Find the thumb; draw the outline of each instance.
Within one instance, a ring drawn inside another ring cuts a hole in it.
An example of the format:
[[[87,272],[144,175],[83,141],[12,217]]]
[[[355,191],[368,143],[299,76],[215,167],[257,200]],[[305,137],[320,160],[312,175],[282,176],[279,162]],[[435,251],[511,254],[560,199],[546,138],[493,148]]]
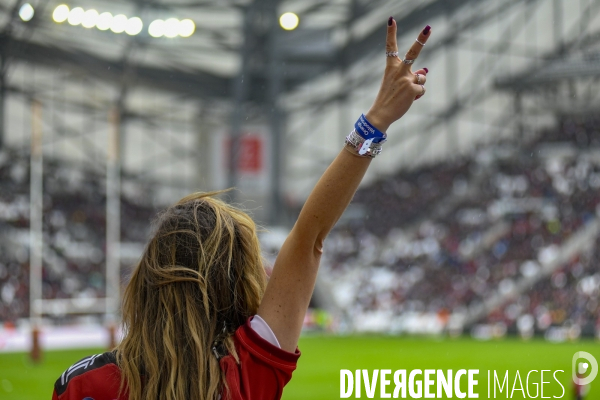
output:
[[[397,52],[398,50],[396,34],[397,36],[397,28],[395,20],[390,16],[388,20],[387,34],[386,43],[386,52]]]

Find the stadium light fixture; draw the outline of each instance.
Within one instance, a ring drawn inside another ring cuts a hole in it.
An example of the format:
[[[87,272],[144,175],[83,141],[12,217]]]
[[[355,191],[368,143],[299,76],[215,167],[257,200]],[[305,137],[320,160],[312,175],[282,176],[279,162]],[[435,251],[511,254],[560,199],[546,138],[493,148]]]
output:
[[[21,19],[25,22],[26,22],[30,21],[33,17],[35,12],[33,7],[29,3],[25,3],[20,7],[19,11],[19,15]]]
[[[52,15],[53,19],[56,23],[62,23],[66,21],[69,16],[70,12],[69,8],[66,4],[62,4],[57,6],[54,10]]]
[[[297,28],[299,24],[299,17],[295,13],[289,12],[285,12],[287,13],[282,14],[279,19],[280,25],[284,30],[288,30],[289,31],[293,30]]]
[[[149,35],[155,38],[163,37],[164,33],[164,21],[160,19],[156,19],[158,20],[155,20],[149,25],[148,30]]]
[[[143,24],[142,20],[138,17],[133,17],[128,19],[126,26],[125,32],[129,35],[134,36],[140,33],[143,28]]]
[[[137,35],[144,29],[144,23],[141,18],[135,16],[130,18],[123,14],[113,16],[110,12],[104,12],[100,13],[94,9],[85,10],[80,7],[76,7],[71,10],[67,4],[60,4],[54,10],[52,16],[55,23],[62,23],[66,21],[72,26],[81,25],[87,29],[95,27],[102,31],[110,30],[115,33],[126,33],[132,36]],[[173,38],[178,36],[186,38],[191,36],[195,33],[196,26],[193,20],[189,19],[179,20],[176,18],[170,18],[166,20],[159,19],[153,20],[148,27],[148,33],[151,37],[158,38],[165,36],[169,38]],[[33,7],[27,3],[22,6],[20,12],[21,18],[25,21],[30,20],[33,16]]]
[[[96,28],[102,31],[106,31],[106,30],[110,29],[112,22],[113,17],[111,13],[109,12],[102,12],[98,17],[97,23],[96,24]]]
[[[178,36],[185,38],[192,36],[196,27],[194,22],[190,19],[179,20],[175,18],[170,18],[166,20],[156,19],[148,26],[148,34],[156,39],[164,36],[170,38],[174,38]]]
[[[83,8],[79,7],[77,7],[70,10],[67,20],[69,24],[74,26],[79,25],[82,21],[85,12],[84,12]]]
[[[82,26],[89,29],[89,28],[93,28],[96,24],[99,16],[98,12],[94,9],[89,9],[83,14],[82,23],[81,21]]]
[[[195,29],[195,23],[190,19],[184,19],[179,22],[179,36],[186,38],[191,36],[194,33]]]
[[[175,18],[170,18],[165,21],[164,26],[164,36],[168,37],[169,38],[173,38],[179,35],[179,22],[180,21]]]
[[[112,32],[117,33],[121,33],[125,31],[126,29],[128,20],[126,16],[122,14],[120,14],[113,17],[110,28]]]

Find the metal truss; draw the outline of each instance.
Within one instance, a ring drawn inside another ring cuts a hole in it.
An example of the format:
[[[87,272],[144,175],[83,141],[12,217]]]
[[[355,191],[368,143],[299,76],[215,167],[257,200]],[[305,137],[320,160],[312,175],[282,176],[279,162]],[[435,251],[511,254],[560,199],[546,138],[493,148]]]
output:
[[[268,125],[285,159],[271,159],[281,167],[273,181],[304,181],[309,187],[329,162],[355,112],[368,106],[356,93],[375,92],[382,72],[375,62],[384,43],[385,19],[393,14],[402,32],[413,32],[427,23],[434,25],[435,38],[430,41],[420,61],[432,64],[430,82],[444,92],[440,97],[432,89],[400,127],[400,133],[391,135],[386,153],[439,154],[440,143],[446,143],[446,153],[461,154],[473,144],[463,136],[464,124],[478,125],[497,134],[517,129],[521,122],[504,123],[506,116],[515,115],[515,101],[533,108],[531,97],[548,100],[537,87],[519,101],[513,93],[538,83],[547,91],[557,79],[567,80],[575,67],[594,80],[597,68],[590,59],[576,67],[558,62],[578,50],[592,47],[600,37],[593,22],[598,13],[598,1],[578,0],[579,14],[576,20],[559,17],[568,5],[566,0],[433,0],[421,2],[383,0],[291,1],[267,0],[191,1],[105,1],[106,8],[124,7],[148,19],[162,12],[201,18],[201,13],[223,18],[223,24],[199,24],[193,40],[174,42],[156,41],[148,37],[115,38],[113,43],[105,43],[109,37],[81,30],[81,37],[67,34],[77,28],[56,25],[40,17],[27,25],[16,18],[19,1],[0,5],[0,12],[11,17],[0,35],[0,55],[3,62],[0,98],[38,98],[49,104],[55,101],[57,88],[37,81],[34,86],[12,78],[14,65],[47,71],[56,86],[72,87],[60,101],[97,127],[85,133],[58,112],[52,112],[56,140],[90,136],[106,127],[107,111],[117,103],[120,107],[125,137],[132,126],[144,127],[143,138],[150,147],[158,147],[164,128],[196,137],[199,124],[204,130],[228,129],[235,133],[249,120]],[[272,26],[263,22],[285,10],[297,11],[310,29],[323,29],[336,38],[334,49],[327,57],[294,57],[275,51]],[[198,166],[198,153],[188,140],[176,136],[158,151],[151,151],[133,167],[128,159],[123,160],[124,173],[145,180],[185,186],[188,179],[166,179],[154,173],[153,155],[167,164]],[[515,39],[531,29],[527,22],[550,6],[556,21],[552,47]],[[334,132],[335,141],[317,148],[310,143],[320,135],[318,127]],[[81,141],[87,163],[102,149],[90,138]],[[550,59],[565,78],[556,78],[543,68],[533,75],[529,71]],[[414,160],[409,157],[385,170],[373,170],[376,175],[433,158],[429,156]],[[330,75],[344,83],[321,94],[318,87]],[[506,76],[505,69],[513,70],[507,59],[522,58],[523,72]],[[85,97],[86,87],[75,88],[75,81],[94,82],[91,87],[104,94]],[[276,208],[287,189],[275,186],[270,203]],[[220,70],[206,63],[209,54],[224,65]],[[498,33],[481,35],[492,24]],[[160,93],[152,103],[147,97],[153,91]],[[288,159],[306,159],[291,167]],[[51,0],[45,5],[49,11],[55,5]],[[465,56],[473,60],[465,67]],[[187,111],[177,114],[178,105]],[[302,123],[303,114],[312,116]]]

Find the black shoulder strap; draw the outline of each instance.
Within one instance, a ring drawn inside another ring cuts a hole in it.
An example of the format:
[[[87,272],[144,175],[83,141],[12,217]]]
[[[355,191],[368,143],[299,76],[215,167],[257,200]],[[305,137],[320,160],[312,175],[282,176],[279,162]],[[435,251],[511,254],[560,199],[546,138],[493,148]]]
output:
[[[67,369],[57,380],[55,384],[55,389],[58,396],[62,394],[67,390],[68,384],[73,378],[88,372],[102,367],[108,364],[116,364],[116,355],[112,352],[107,352],[105,353],[96,355],[88,356],[77,362]]]
[[[230,335],[228,332],[228,325],[226,321],[223,321],[223,329],[221,333],[216,337],[212,343],[211,348],[212,351],[218,361],[225,356],[229,354],[229,353],[225,344],[225,339]]]
[[[225,345],[224,341],[220,340],[215,340],[212,344],[211,349],[214,355],[218,361],[225,356],[229,354],[229,353],[226,346]]]

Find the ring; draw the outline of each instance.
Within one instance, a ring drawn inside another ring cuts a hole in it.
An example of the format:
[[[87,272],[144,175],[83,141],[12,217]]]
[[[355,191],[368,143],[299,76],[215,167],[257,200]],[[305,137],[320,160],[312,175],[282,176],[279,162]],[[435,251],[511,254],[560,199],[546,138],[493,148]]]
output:
[[[415,39],[415,41],[423,46],[425,46],[425,43],[422,43],[422,42],[417,39],[419,38]]]
[[[386,57],[398,57],[398,53],[397,51],[393,52],[387,52],[386,50]]]
[[[415,75],[417,79],[417,84],[419,84],[420,86],[421,82],[421,75],[419,74],[415,74]]]
[[[403,63],[407,65],[413,64],[415,60],[413,59],[405,59],[401,61],[403,62]]]
[[[425,94],[426,90],[424,86],[425,85],[420,85],[422,88],[422,93],[419,95],[422,96]]]

